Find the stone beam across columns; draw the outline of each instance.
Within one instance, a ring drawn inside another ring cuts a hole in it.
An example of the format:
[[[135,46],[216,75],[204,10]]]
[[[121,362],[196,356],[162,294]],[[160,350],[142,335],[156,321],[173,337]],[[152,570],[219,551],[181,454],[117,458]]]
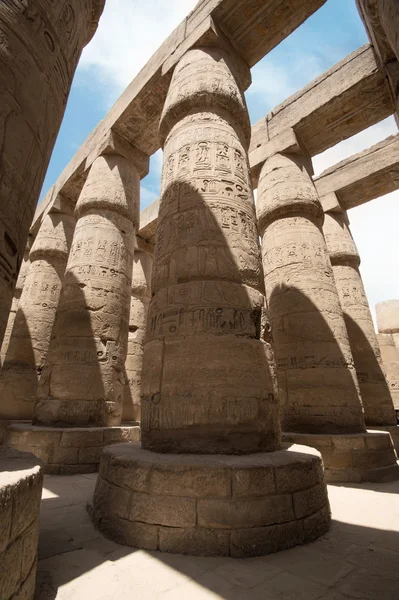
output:
[[[93,131],[64,170],[56,184],[56,193],[60,191],[76,201],[82,189],[86,175],[85,164],[87,158],[97,144],[111,129],[149,156],[159,149],[158,124],[174,69],[182,54],[191,48],[206,43],[213,34],[216,28],[223,31],[225,36],[238,51],[243,61],[250,67],[254,65],[323,5],[325,0],[229,0],[202,0],[165,41],[127,88],[105,117]],[[42,208],[40,204],[34,219],[40,218]]]
[[[399,189],[399,134],[396,134],[373,146],[342,161],[331,167],[315,178],[314,182],[322,202],[324,210],[333,210],[334,208],[348,210],[391,192]]]

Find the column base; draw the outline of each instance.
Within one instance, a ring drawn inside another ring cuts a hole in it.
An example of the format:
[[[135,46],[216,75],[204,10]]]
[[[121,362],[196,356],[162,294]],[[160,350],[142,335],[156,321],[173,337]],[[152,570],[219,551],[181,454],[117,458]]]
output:
[[[344,483],[351,482],[355,483],[368,482],[386,482],[399,479],[399,467],[390,434],[385,431],[378,430],[365,433],[349,434],[310,434],[283,432],[283,441],[295,444],[303,444],[315,448],[321,453],[324,464],[326,481],[330,483]]]
[[[94,523],[105,536],[119,543],[144,549],[200,556],[230,556],[238,558],[265,555],[315,540],[330,528],[330,511],[321,457],[316,450],[301,446],[284,447],[279,451],[242,456],[214,455],[160,454],[145,450],[138,443],[113,445],[103,452],[92,508],[88,507]]]
[[[43,461],[45,474],[62,475],[82,474],[97,472],[99,467],[100,459],[103,448],[112,444],[124,442],[138,441],[140,437],[140,428],[137,424],[131,425],[125,424],[117,427],[89,428],[56,428],[40,426],[34,426],[28,423],[12,423],[7,428],[5,435],[4,445],[19,450],[32,453]]]
[[[399,426],[397,425],[395,426],[381,426],[375,427],[367,426],[367,431],[373,432],[377,431],[381,431],[388,432],[391,436],[392,442],[397,454],[397,457],[399,457]]]
[[[23,598],[30,599],[34,597],[36,574],[36,563],[39,532],[39,516],[43,477],[42,465],[38,459],[31,454],[24,453],[11,449],[0,447],[0,503],[1,511],[0,526],[1,530],[0,543],[0,599]]]

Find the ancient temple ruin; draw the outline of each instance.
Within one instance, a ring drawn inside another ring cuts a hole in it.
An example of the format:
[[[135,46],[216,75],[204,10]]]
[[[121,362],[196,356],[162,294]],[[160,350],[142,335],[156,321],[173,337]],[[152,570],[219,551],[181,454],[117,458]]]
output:
[[[81,147],[34,212],[80,54],[96,29],[105,0],[19,3],[8,0],[0,9],[0,68],[2,104],[0,134],[0,299],[1,372],[0,388],[0,468],[13,464],[20,477],[0,477],[6,524],[22,490],[31,507],[17,524],[0,530],[0,560],[11,563],[24,534],[30,538],[30,552],[17,575],[0,575],[1,598],[33,598],[38,501],[42,474],[99,473],[90,513],[97,528],[108,538],[138,548],[193,555],[245,557],[271,553],[315,540],[328,531],[331,519],[326,482],[383,482],[398,479],[399,347],[399,300],[377,305],[378,335],[375,331],[359,268],[361,258],[350,230],[350,209],[399,188],[399,133],[313,177],[312,157],[391,115],[399,119],[399,9],[395,0],[356,0],[370,41],[278,106],[251,128],[244,93],[251,85],[251,68],[324,4],[325,0],[202,0],[157,51]],[[140,182],[149,172],[149,159],[160,147],[164,152],[160,200],[140,212]]]

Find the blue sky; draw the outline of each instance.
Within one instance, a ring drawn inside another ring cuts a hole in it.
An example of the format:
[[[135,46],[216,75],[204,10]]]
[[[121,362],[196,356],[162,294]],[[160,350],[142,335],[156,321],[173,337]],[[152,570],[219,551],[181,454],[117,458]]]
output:
[[[96,125],[104,116],[131,80],[167,36],[196,4],[198,0],[151,0],[145,3],[140,0],[108,0],[98,30],[90,44],[84,51],[74,79],[67,108],[43,188],[42,197]],[[326,4],[305,23],[252,69],[253,82],[246,96],[252,124],[256,122],[275,106],[354,50],[368,41],[365,30],[357,12],[355,0],[327,0]],[[399,192],[350,211],[352,231],[362,257],[362,272],[371,305],[379,301],[399,296],[399,278],[395,275],[399,244],[393,225],[399,216]],[[314,165],[316,174],[338,161],[375,143],[398,131],[392,117],[315,158]],[[162,157],[159,152],[152,157],[150,173],[142,183],[141,208],[145,207],[158,197]]]

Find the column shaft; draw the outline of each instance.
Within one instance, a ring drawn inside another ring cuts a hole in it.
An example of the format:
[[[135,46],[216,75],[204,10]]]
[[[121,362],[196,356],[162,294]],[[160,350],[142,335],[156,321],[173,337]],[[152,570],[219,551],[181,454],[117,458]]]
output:
[[[391,334],[378,333],[377,336],[378,341],[381,352],[381,356],[392,397],[394,408],[399,417],[399,351]]]
[[[130,160],[115,154],[107,154],[96,159],[91,168],[76,207],[77,222],[67,266],[52,338],[45,367],[40,381],[39,398],[34,410],[34,423],[59,426],[110,426],[120,424],[121,420],[124,389],[124,365],[126,356],[135,229],[139,216],[139,173]]]
[[[51,337],[62,284],[75,224],[75,218],[71,215],[59,212],[48,214],[44,219],[30,253],[30,264],[18,308],[9,345],[0,377],[0,418],[31,420],[33,413],[33,407],[37,397],[37,386],[44,364]]]
[[[11,307],[3,340],[1,347],[1,362],[3,363],[8,347],[14,323],[20,300],[30,263],[29,260],[29,250],[28,247],[25,251],[23,259],[18,276]]]
[[[27,2],[1,2],[0,7],[0,157],[1,161],[0,178],[0,344],[3,339],[16,281],[27,240],[28,234],[47,167],[64,112],[72,80],[82,49],[92,37],[104,5],[104,0],[31,0]]]
[[[176,67],[160,123],[161,137],[165,140],[161,195],[152,285],[153,298],[150,305],[144,354],[142,439],[144,448],[163,452],[218,453],[236,454],[272,450],[279,446],[278,406],[271,374],[272,363],[268,362],[265,351],[270,348],[261,341],[263,298],[262,269],[247,155],[250,127],[245,101],[233,74],[238,78],[232,59],[226,52],[212,47],[189,51]]]
[[[266,161],[260,175],[257,207],[259,230],[262,240],[262,252],[266,291],[274,341],[280,390],[282,397],[282,425],[284,431],[319,433],[361,432],[365,430],[363,413],[353,361],[341,307],[322,230],[323,213],[318,196],[307,170],[305,156],[291,154],[276,154]]]
[[[151,298],[151,280],[153,259],[152,256],[142,251],[136,250],[134,256],[129,324],[128,346],[125,367],[126,371],[127,383],[125,390],[122,421],[141,421],[141,398],[140,400],[143,360],[143,351],[148,309]]]
[[[323,229],[333,269],[334,277],[343,311],[365,413],[365,419],[366,425],[374,426],[395,425],[396,421],[391,394],[386,379],[382,363],[380,350],[370,310],[359,269],[360,259],[357,249],[348,227],[346,215],[337,213],[326,213]]]

